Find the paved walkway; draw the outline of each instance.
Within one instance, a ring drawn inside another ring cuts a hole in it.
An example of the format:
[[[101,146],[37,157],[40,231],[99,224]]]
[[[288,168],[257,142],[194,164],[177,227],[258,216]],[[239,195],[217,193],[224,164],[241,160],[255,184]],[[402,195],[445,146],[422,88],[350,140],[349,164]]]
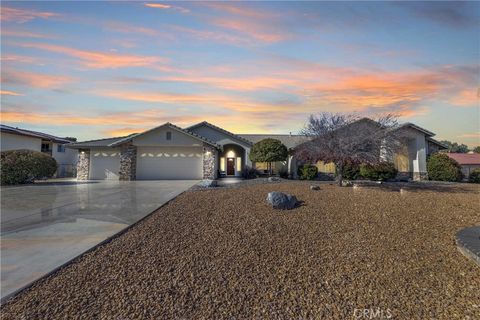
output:
[[[1,296],[4,297],[35,280],[142,218],[199,181],[169,180],[167,181],[137,181],[127,182],[101,181],[79,182],[72,181],[50,182],[18,187],[1,187]]]
[[[480,226],[474,226],[472,227],[466,228],[459,231],[456,235],[457,246],[463,254],[472,259],[480,266]]]

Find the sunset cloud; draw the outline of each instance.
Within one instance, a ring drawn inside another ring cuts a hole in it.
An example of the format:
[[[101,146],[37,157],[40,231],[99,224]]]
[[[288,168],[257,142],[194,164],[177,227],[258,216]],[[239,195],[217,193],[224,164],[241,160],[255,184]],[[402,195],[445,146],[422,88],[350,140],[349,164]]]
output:
[[[73,77],[66,76],[62,76],[40,73],[21,71],[15,70],[17,71],[2,71],[1,82],[10,84],[23,85],[36,88],[47,89],[52,89],[61,88],[65,86],[65,85],[74,81]]]
[[[48,19],[54,17],[58,17],[59,14],[51,12],[31,10],[32,9],[22,9],[18,8],[6,7],[2,6],[1,11],[1,21],[11,21],[19,23],[24,23],[33,20],[37,18],[44,19]]]
[[[471,107],[476,106],[478,107],[479,104],[480,90],[479,88],[473,88],[469,89],[463,90],[457,94],[449,100],[450,103],[457,106]]]
[[[34,48],[66,55],[79,59],[84,66],[92,68],[109,68],[113,69],[117,68],[134,67],[141,67],[150,66],[157,63],[162,63],[167,62],[165,58],[153,56],[129,55],[113,53],[109,52],[109,53],[94,51],[81,50],[68,47],[43,43],[15,43],[19,46],[29,48]]]
[[[163,10],[171,9],[179,11],[183,13],[187,13],[191,11],[187,9],[182,7],[169,5],[168,4],[154,3],[145,3],[144,6],[146,7],[158,9],[165,9]]]
[[[23,96],[23,94],[12,91],[4,90],[0,90],[0,94],[3,95],[18,96]]]
[[[54,36],[41,33],[34,32],[21,30],[14,30],[3,28],[1,31],[1,36],[16,37],[27,38],[46,39],[50,39],[54,38]]]

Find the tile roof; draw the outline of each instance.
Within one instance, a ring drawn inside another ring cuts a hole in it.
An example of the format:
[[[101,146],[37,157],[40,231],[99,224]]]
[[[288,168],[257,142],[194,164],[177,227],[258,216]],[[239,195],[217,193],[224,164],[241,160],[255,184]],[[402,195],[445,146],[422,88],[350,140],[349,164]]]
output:
[[[252,145],[252,142],[247,139],[243,138],[241,135],[235,134],[222,128],[212,124],[206,121],[202,121],[204,122],[201,122],[186,128],[185,130],[191,130],[191,129],[199,126],[204,125],[221,132],[231,136],[232,137],[244,142],[249,143],[247,144]]]
[[[300,135],[278,134],[237,134],[253,143],[255,143],[262,140],[268,138],[276,139],[282,142],[288,149],[293,148],[304,142],[305,142],[311,139],[308,136]]]
[[[446,153],[449,157],[455,160],[461,165],[480,165],[480,154],[478,153]]]
[[[75,148],[79,149],[84,148],[109,147],[115,147],[120,145],[134,138],[142,135],[146,133],[164,126],[168,126],[200,140],[211,145],[215,146],[216,148],[220,148],[219,145],[197,134],[181,128],[171,123],[168,122],[166,123],[141,133],[136,133],[125,136],[119,137],[110,138],[93,140],[80,142],[69,145],[70,148]]]
[[[33,137],[51,141],[53,142],[65,144],[68,143],[70,144],[72,141],[67,139],[40,132],[24,129],[19,128],[17,127],[13,127],[1,124],[0,125],[0,131],[3,132],[20,135]]]
[[[83,148],[100,147],[107,147],[112,144],[122,139],[129,137],[130,136],[124,136],[120,137],[117,137],[101,139],[92,140],[79,142],[70,144],[68,147],[71,148],[79,149]]]

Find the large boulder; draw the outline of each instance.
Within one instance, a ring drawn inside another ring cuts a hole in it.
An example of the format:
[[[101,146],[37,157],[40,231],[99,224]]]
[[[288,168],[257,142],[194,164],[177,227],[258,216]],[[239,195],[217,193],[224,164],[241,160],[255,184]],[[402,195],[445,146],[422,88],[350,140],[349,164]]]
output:
[[[280,192],[269,192],[267,196],[267,201],[273,208],[277,209],[288,210],[292,209],[296,207],[298,203],[298,201],[296,197],[289,194],[285,194]]]

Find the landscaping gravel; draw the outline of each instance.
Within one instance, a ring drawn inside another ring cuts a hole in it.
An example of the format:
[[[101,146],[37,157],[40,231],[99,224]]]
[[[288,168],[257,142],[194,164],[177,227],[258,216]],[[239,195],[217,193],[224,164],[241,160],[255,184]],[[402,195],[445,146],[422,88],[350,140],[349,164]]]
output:
[[[10,300],[1,309],[3,319],[150,319],[180,318],[185,319],[254,318],[353,319],[365,308],[391,315],[393,319],[480,319],[480,268],[456,249],[454,234],[462,228],[480,223],[478,185],[456,185],[400,191],[381,187],[343,188],[324,184],[318,192],[310,190],[311,183],[290,182],[186,192],[117,238],[89,253]],[[269,191],[278,191],[295,195],[303,204],[295,210],[282,211],[273,209],[264,201]]]

